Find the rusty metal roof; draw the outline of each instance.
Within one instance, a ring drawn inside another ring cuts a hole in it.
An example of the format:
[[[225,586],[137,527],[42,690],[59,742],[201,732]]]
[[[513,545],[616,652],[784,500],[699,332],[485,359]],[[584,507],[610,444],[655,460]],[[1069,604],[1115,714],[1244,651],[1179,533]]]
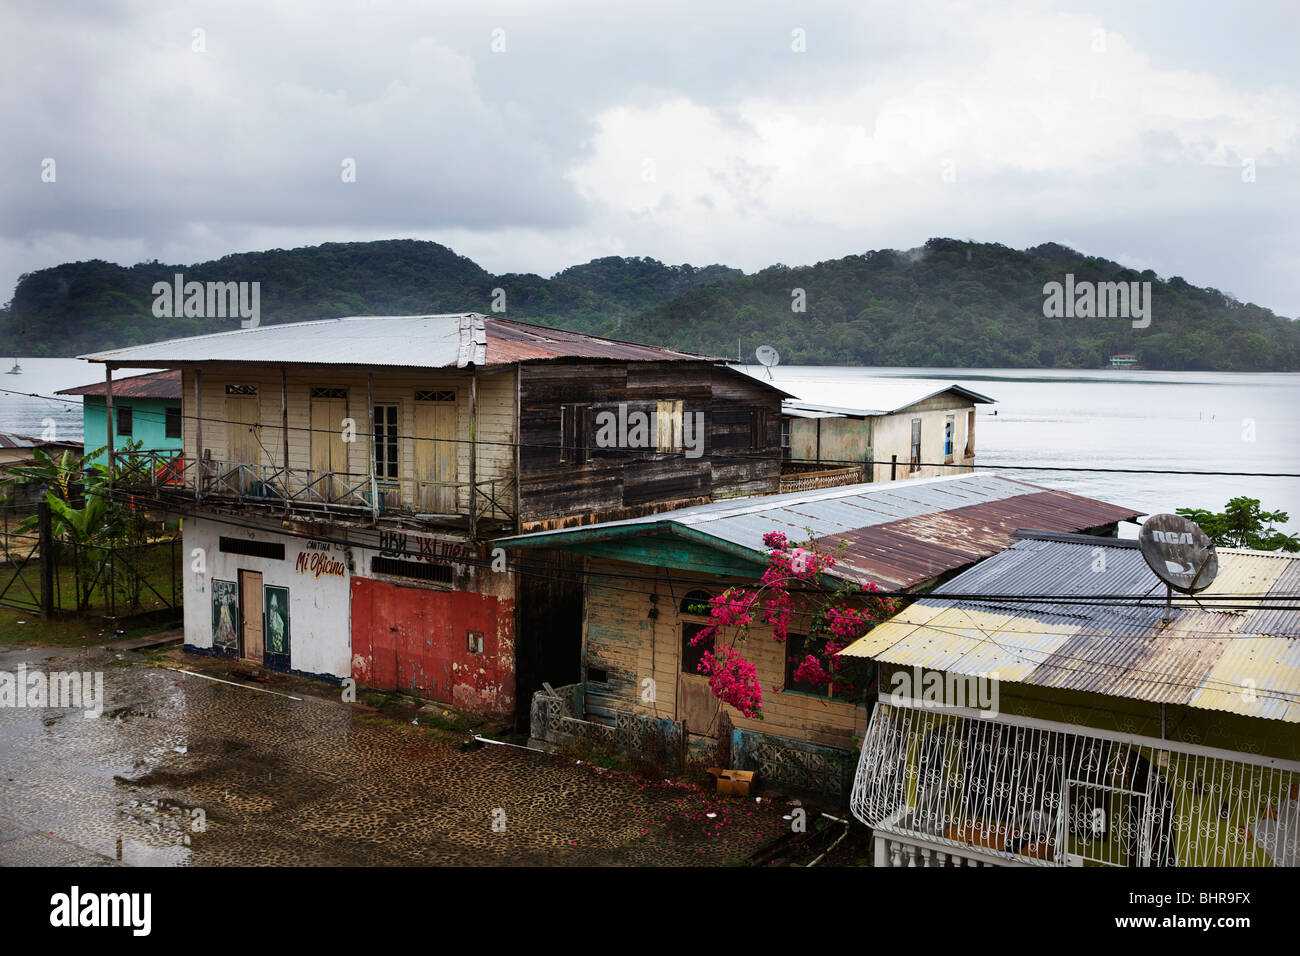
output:
[[[807,541],[810,535],[837,554],[833,577],[857,583],[874,583],[886,591],[917,587],[944,573],[967,566],[1012,545],[1014,531],[1025,528],[1078,532],[1137,517],[1142,512],[989,473],[851,485],[829,489],[721,501],[638,518],[505,538],[511,546],[557,548],[631,536],[673,534],[710,544],[762,563],[769,553],[762,540],[767,532],[782,531],[791,542]]]
[[[48,441],[36,437],[21,435],[13,433],[0,433],[0,449],[29,449],[66,448],[71,449],[84,447],[81,442],[69,441]]]
[[[724,361],[718,358],[545,327],[476,313],[400,316],[359,316],[304,322],[277,324],[171,340],[84,355],[86,360],[138,367],[157,367],[204,362],[290,363],[413,368],[442,368],[464,366],[467,353],[476,364],[496,365],[566,359],[629,361]],[[486,341],[468,342],[476,333]]]
[[[1169,625],[1164,625],[1164,587],[1141,604],[1083,600],[1097,596],[1140,597],[1159,584],[1133,542],[1068,536],[1026,538],[954,578],[842,651],[846,655],[969,675],[997,676],[1001,680],[1300,722],[1300,600],[1263,602],[1249,597],[1298,595],[1300,555],[1219,549],[1219,576],[1200,596],[1243,595],[1241,610],[1186,598],[1176,598]],[[996,596],[1022,598],[1078,595],[1080,603],[999,601]],[[991,596],[988,600],[936,601],[943,594]]]
[[[182,395],[181,371],[177,369],[124,377],[113,381],[113,393],[115,398],[143,398],[180,399]],[[66,395],[101,396],[106,395],[106,384],[101,381],[92,384],[59,390],[56,394]]]

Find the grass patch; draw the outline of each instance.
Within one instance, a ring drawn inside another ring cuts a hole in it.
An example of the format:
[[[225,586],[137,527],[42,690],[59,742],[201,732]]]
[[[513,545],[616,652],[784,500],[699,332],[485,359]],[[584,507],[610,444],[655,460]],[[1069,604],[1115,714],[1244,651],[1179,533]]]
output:
[[[40,644],[66,646],[94,646],[117,640],[154,634],[174,629],[175,623],[154,623],[126,629],[123,634],[115,634],[113,627],[99,618],[82,618],[68,617],[45,620],[39,612],[0,607],[0,644]]]

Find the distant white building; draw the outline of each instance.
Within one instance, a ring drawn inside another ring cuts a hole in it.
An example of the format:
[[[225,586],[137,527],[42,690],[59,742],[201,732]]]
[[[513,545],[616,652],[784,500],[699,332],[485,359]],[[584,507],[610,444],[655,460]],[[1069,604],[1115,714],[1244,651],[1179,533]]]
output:
[[[828,486],[853,481],[883,481],[942,476],[970,472],[975,458],[976,405],[993,404],[996,400],[961,386],[876,380],[845,386],[809,386],[798,389],[802,394],[782,401],[782,445],[787,474],[782,489]],[[798,386],[780,383],[787,390]]]

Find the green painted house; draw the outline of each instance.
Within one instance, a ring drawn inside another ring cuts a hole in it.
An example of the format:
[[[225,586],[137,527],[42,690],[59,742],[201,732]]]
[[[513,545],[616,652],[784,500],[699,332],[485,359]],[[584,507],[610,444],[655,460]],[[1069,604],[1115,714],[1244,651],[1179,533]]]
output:
[[[120,449],[127,440],[140,442],[142,450],[174,450],[179,455],[182,448],[182,387],[180,370],[169,370],[116,379],[113,383],[114,445]],[[102,448],[107,444],[105,416],[106,383],[102,382],[61,390],[56,394],[83,396],[84,446],[90,450]],[[102,463],[107,455],[102,453],[93,460]]]

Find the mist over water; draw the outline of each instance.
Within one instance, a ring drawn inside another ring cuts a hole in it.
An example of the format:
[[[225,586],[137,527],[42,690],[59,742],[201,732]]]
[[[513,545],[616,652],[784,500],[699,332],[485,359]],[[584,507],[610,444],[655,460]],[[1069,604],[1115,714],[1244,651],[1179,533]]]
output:
[[[853,393],[871,379],[939,385],[954,382],[998,400],[993,406],[977,406],[976,463],[988,464],[1300,473],[1300,373],[1165,372],[1126,370],[980,370],[777,366],[771,370],[773,383],[812,401],[853,406]],[[1230,497],[1245,495],[1260,499],[1265,508],[1289,512],[1288,532],[1300,532],[1300,479],[1024,471],[1007,470],[1008,476],[1156,513],[1186,506],[1220,510]],[[75,359],[19,358],[22,375],[5,375],[13,358],[0,359],[0,431],[39,436],[47,417],[56,423],[58,438],[83,439],[80,401],[43,400],[12,392],[52,395],[56,390],[103,380],[103,367]],[[766,380],[768,373],[752,363],[745,370]],[[1136,526],[1121,527],[1122,536],[1135,536]],[[103,444],[103,436],[91,437],[93,447]],[[123,376],[147,371],[131,369],[120,372]]]

